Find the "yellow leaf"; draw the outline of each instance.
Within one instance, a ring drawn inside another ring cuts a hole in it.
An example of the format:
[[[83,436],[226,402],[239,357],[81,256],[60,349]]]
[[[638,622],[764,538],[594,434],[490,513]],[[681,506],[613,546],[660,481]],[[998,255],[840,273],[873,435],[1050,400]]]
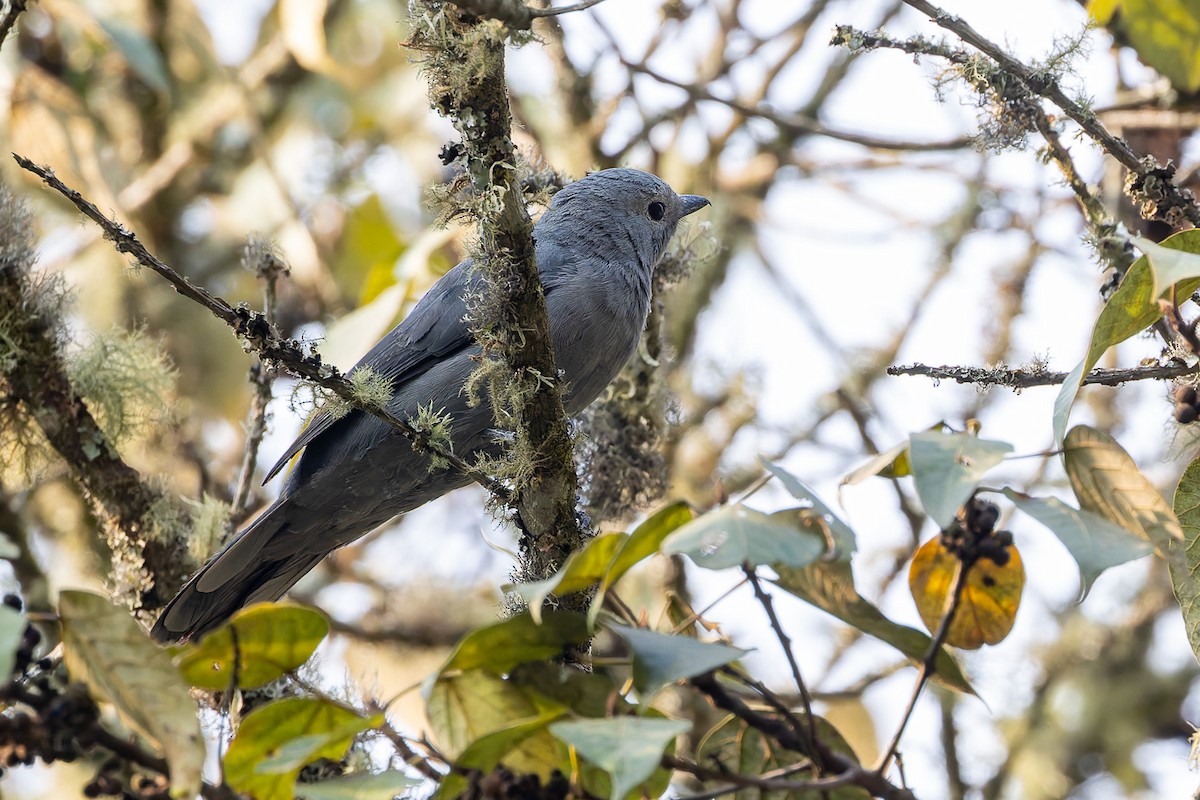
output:
[[[1011,545],[1005,549],[1009,557],[1006,564],[1000,565],[987,557],[980,557],[970,568],[963,592],[946,637],[945,644],[965,649],[976,649],[985,644],[996,644],[1007,636],[1014,623],[1025,581],[1024,569],[1017,549]],[[909,577],[910,589],[923,623],[932,633],[940,626],[959,559],[944,547],[939,537],[934,537],[919,548],[911,565]]]

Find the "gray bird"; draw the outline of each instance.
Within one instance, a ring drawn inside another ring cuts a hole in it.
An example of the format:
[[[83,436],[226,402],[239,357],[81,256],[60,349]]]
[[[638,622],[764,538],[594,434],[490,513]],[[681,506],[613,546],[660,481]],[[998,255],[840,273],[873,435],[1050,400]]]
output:
[[[429,471],[427,457],[416,452],[405,437],[374,416],[355,410],[337,419],[319,413],[266,476],[269,481],[296,453],[301,453],[278,499],[191,578],[159,616],[151,635],[162,641],[187,640],[214,628],[246,604],[277,599],[330,552],[357,539],[384,523],[470,481],[452,469]],[[602,392],[634,352],[649,311],[653,271],[681,219],[710,203],[698,195],[678,195],[661,179],[636,169],[620,168],[595,172],[559,191],[534,229],[537,265],[545,296],[557,365],[566,380],[565,407],[568,414],[578,414]],[[469,405],[463,387],[480,351],[465,322],[467,290],[483,280],[467,260],[453,268],[427,292],[408,315],[360,360],[354,369],[368,367],[391,382],[393,393],[387,407],[401,419],[415,416],[420,405],[450,414],[453,451],[463,457],[499,451],[490,404]]]

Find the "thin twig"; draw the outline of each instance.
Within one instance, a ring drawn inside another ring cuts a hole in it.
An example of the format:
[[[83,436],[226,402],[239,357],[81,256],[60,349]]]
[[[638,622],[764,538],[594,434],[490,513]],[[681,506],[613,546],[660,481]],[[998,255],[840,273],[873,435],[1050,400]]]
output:
[[[782,746],[799,753],[804,753],[805,743],[788,724],[752,708],[724,687],[717,679],[714,673],[710,672],[688,679],[691,685],[709,697],[717,707],[731,713]],[[818,742],[826,769],[834,775],[824,781],[844,779],[843,785],[857,785],[883,800],[915,800],[915,796],[908,790],[897,786],[875,771],[868,771],[845,754],[834,751]]]
[[[823,792],[857,784],[859,776],[850,772],[834,777],[800,781],[782,779],[786,775],[812,768],[810,763],[793,765],[754,776],[706,768],[688,759],[665,754],[660,762],[664,768],[686,772],[701,780],[721,780],[732,785],[707,793],[688,796],[680,800],[709,800],[745,788],[755,788],[765,791],[790,792]]]
[[[138,263],[166,279],[178,293],[207,308],[214,316],[229,325],[247,348],[284,367],[290,372],[330,391],[353,406],[380,419],[411,440],[415,448],[443,459],[452,467],[507,501],[510,495],[508,488],[489,475],[467,463],[447,449],[432,442],[428,434],[418,430],[386,408],[365,403],[357,397],[351,384],[336,368],[323,362],[316,353],[305,354],[298,342],[282,338],[261,314],[240,306],[236,309],[223,299],[192,283],[148,251],[135,235],[99,211],[96,206],[58,179],[51,170],[14,153],[14,157],[22,168],[34,174],[73,203],[81,212],[99,226],[118,251],[132,256]]]
[[[0,21],[0,47],[2,47],[11,30],[13,29],[20,14],[25,11],[27,4],[27,0],[9,0],[7,9],[4,16]]]
[[[568,6],[537,9],[527,6],[519,0],[449,0],[465,12],[474,16],[498,20],[513,30],[530,30],[534,19],[552,17],[586,9],[598,4],[601,0],[585,0]]]
[[[622,65],[632,72],[646,75],[661,83],[685,90],[693,99],[719,103],[745,116],[767,120],[792,137],[816,135],[861,145],[867,148],[916,152],[959,150],[970,147],[975,140],[970,137],[959,137],[949,140],[925,142],[911,142],[883,139],[866,134],[848,132],[830,128],[816,120],[776,111],[764,105],[750,105],[714,94],[702,85],[673,79],[655,71],[643,64],[633,63],[622,58]]]
[[[274,376],[273,372],[260,356],[259,362],[250,369],[250,379],[254,388],[249,415],[241,469],[231,508],[230,519],[235,524],[245,513],[249,500],[257,464],[259,449],[267,428],[267,414],[272,395]],[[272,328],[277,330],[277,281],[280,276],[288,274],[288,267],[267,241],[252,241],[247,244],[244,259],[245,265],[254,269],[259,278],[264,281],[264,318]]]
[[[745,565],[743,571],[753,588],[755,595],[767,614],[772,628],[783,650],[800,696],[804,712],[808,736],[813,744],[812,755],[818,766],[822,766],[816,744],[818,737],[815,719],[812,710],[812,699],[802,676],[798,663],[792,650],[792,642],[784,630],[773,605],[773,598],[764,590],[753,566]]]
[[[558,16],[564,14],[588,9],[604,1],[602,0],[583,0],[572,5],[554,8],[534,9],[529,10],[533,19]]]
[[[881,755],[873,771],[882,776],[895,756],[899,743],[915,709],[916,704],[926,684],[935,672],[938,654],[944,642],[959,606],[969,570],[961,560],[956,560],[955,574],[947,598],[941,621],[920,666],[918,678],[903,716],[888,746]]]
[[[1006,387],[1014,390],[1040,386],[1061,385],[1065,380],[1068,373],[1051,371],[1040,368],[1017,368],[999,367],[992,369],[962,366],[932,366],[917,363],[887,367],[887,374],[922,376],[938,380],[949,379],[962,384],[995,385]],[[1168,380],[1195,374],[1200,365],[1172,364],[1162,364],[1153,366],[1118,369],[1094,369],[1083,377],[1083,384],[1114,386],[1132,381],[1145,380]]]

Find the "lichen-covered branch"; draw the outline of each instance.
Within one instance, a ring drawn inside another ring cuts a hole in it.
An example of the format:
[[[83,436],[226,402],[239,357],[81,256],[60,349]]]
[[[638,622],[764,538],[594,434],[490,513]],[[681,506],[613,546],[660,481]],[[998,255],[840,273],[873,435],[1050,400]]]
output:
[[[148,251],[135,235],[102,213],[77,191],[65,185],[47,168],[14,154],[19,165],[34,174],[73,203],[83,214],[100,226],[119,252],[131,255],[138,263],[163,277],[182,295],[200,304],[232,328],[246,349],[331,392],[354,407],[376,416],[409,438],[417,449],[435,456],[500,496],[507,497],[507,488],[493,478],[432,441],[430,435],[395,415],[382,405],[365,401],[355,386],[334,367],[323,362],[319,355],[305,352],[299,343],[280,336],[262,314],[241,306],[235,308],[223,299],[192,283]]]
[[[544,298],[537,271],[530,219],[520,187],[504,67],[505,27],[497,21],[472,17],[442,0],[424,0],[413,5],[413,47],[424,52],[432,106],[451,120],[463,139],[459,158],[470,184],[470,211],[478,220],[479,240],[475,263],[487,282],[487,289],[469,302],[469,321],[485,357],[474,382],[487,385],[499,425],[514,430],[514,440],[506,466],[513,483],[513,506],[523,531],[524,572],[535,580],[551,575],[584,539],[575,506],[578,485],[571,441],[565,415]]]
[[[981,35],[962,19],[925,0],[903,0],[907,5],[925,14],[937,25],[953,33],[963,41],[977,49],[1023,83],[1030,91],[1053,102],[1091,138],[1131,173],[1125,187],[1144,217],[1160,219],[1175,228],[1184,220],[1200,227],[1200,207],[1191,193],[1176,186],[1173,180],[1175,169],[1173,165],[1163,166],[1151,156],[1140,156],[1125,141],[1109,132],[1090,108],[1068,96],[1052,73],[1026,65],[1000,46]]]
[[[179,585],[190,567],[183,544],[189,515],[181,505],[145,480],[124,460],[73,385],[61,351],[59,334],[65,324],[44,285],[39,285],[32,272],[34,256],[27,210],[6,188],[0,187],[0,332],[0,377],[6,390],[3,404],[21,417],[33,421],[51,448],[63,458],[91,501],[112,556],[109,580],[114,596],[133,607],[154,607],[166,602],[163,595]]]
[[[922,376],[938,380],[953,380],[959,383],[983,386],[1003,386],[1014,390],[1040,386],[1061,385],[1068,373],[1048,370],[1040,366],[1012,368],[1008,367],[985,368],[960,366],[930,366],[922,364],[889,366],[886,374]],[[1169,364],[1119,369],[1094,369],[1083,378],[1083,384],[1114,386],[1136,380],[1168,380],[1193,375],[1197,372],[1197,365]]]
[[[503,23],[511,29],[517,31],[528,31],[535,19],[556,16],[586,9],[598,4],[604,0],[586,0],[557,8],[534,8],[527,6],[519,0],[449,0],[468,14],[478,17],[496,20]]]

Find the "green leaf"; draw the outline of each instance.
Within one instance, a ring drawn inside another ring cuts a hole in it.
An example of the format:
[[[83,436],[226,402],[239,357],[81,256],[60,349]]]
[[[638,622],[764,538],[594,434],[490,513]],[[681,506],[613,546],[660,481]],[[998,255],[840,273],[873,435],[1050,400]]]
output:
[[[1200,90],[1200,36],[1200,8],[1194,0],[1092,0],[1088,8],[1095,19],[1121,35],[1133,48],[1141,60],[1167,78],[1174,89],[1184,94],[1190,94]]]
[[[1200,256],[1172,248],[1165,247],[1143,237],[1135,237],[1131,239],[1148,260],[1152,275],[1151,297],[1162,297],[1169,288],[1187,279],[1200,278]],[[1186,295],[1177,299],[1181,301],[1186,299]]]
[[[850,563],[843,561],[814,563],[803,569],[776,567],[778,577],[775,581],[780,587],[859,630],[892,646],[917,663],[923,660],[931,644],[930,638],[920,631],[896,623],[887,618],[873,605],[860,596],[855,588]],[[951,688],[968,693],[975,694],[958,665],[943,647],[937,655],[933,679]]]
[[[714,643],[704,643],[688,636],[668,635],[642,629],[612,624],[609,628],[626,641],[633,653],[633,685],[646,700],[660,689],[679,680],[701,674],[737,660],[749,651]]]
[[[422,779],[410,777],[397,770],[389,770],[379,773],[360,773],[344,775],[313,783],[298,783],[295,787],[295,795],[305,800],[389,800],[422,783]]]
[[[109,19],[99,19],[100,26],[120,52],[129,66],[146,85],[158,92],[165,94],[169,92],[169,82],[165,64],[159,51],[151,40],[138,31],[123,24]]]
[[[686,554],[700,567],[716,570],[749,564],[754,566],[779,563],[800,567],[821,556],[825,549],[824,539],[809,532],[800,530],[777,515],[768,515],[735,502],[709,511],[670,534],[662,544],[662,552],[670,554]]]
[[[655,771],[666,749],[676,738],[691,729],[691,722],[679,720],[655,719],[627,716],[607,719],[565,721],[552,724],[549,730],[558,738],[575,748],[582,757],[609,774],[612,779],[611,800],[621,800]]]
[[[442,676],[430,688],[427,698],[427,712],[436,741],[443,753],[454,762],[466,754],[478,759],[496,753],[496,741],[486,742],[473,752],[472,745],[499,731],[508,749],[504,756],[505,765],[516,771],[536,773],[544,777],[560,766],[558,749],[553,738],[544,731],[538,734],[538,728],[546,723],[540,717],[548,710],[557,711],[552,703],[541,710],[533,699],[533,693],[482,669],[474,669],[452,676]],[[519,730],[528,724],[533,730]],[[516,724],[518,731],[509,731]]]
[[[960,507],[971,497],[986,471],[1000,462],[1013,449],[1010,443],[982,439],[967,433],[954,433],[925,432],[914,434],[910,439],[910,455],[916,490],[926,512],[943,530],[951,526]]]
[[[324,614],[312,608],[288,603],[260,603],[240,610],[218,628],[204,637],[198,644],[186,646],[177,658],[177,665],[182,677],[195,687],[212,690],[228,689],[234,680],[239,688],[248,689],[264,685],[296,669],[306,662],[329,632],[329,622]]]
[[[83,591],[63,591],[58,601],[63,634],[64,660],[72,680],[83,681],[95,696],[111,702],[128,725],[160,746],[165,754],[172,780],[172,791],[191,798],[199,792],[205,749],[194,703],[185,684],[176,671],[167,652],[153,643],[126,610],[114,606],[106,597]]]
[[[1088,426],[1079,425],[1072,429],[1065,438],[1063,450],[1064,468],[1081,507],[1095,513],[1151,542],[1165,557],[1184,538],[1179,522],[1168,504],[1151,482],[1142,474],[1133,460],[1111,436]]]
[[[605,593],[636,564],[657,553],[667,536],[693,519],[696,515],[689,504],[680,501],[668,505],[654,513],[635,528],[614,555],[597,590],[588,611],[588,626],[594,627],[596,619],[603,606]]]
[[[1200,568],[1200,458],[1188,465],[1176,488],[1172,504],[1174,512],[1178,518],[1186,543],[1183,549],[1183,567],[1188,577],[1195,575]],[[1200,658],[1200,594],[1195,583],[1175,579],[1175,573],[1172,569],[1172,581],[1176,597],[1181,607],[1189,641],[1195,654]]]
[[[6,683],[14,671],[16,662],[16,653],[22,642],[27,623],[25,616],[20,612],[4,604],[0,604],[0,683]]]
[[[1186,540],[1181,522],[1159,492],[1138,469],[1135,463],[1111,436],[1086,426],[1077,426],[1068,433],[1064,442],[1064,465],[1081,507],[1098,514],[1148,540],[1167,564],[1173,590],[1184,616],[1185,625],[1193,652],[1200,655],[1200,609],[1197,605],[1200,594],[1200,578],[1193,567],[1193,536]],[[1183,495],[1177,489],[1175,502],[1182,509],[1191,510],[1193,499],[1185,489]]]
[[[1062,442],[1067,426],[1070,411],[1081,386],[1083,378],[1099,361],[1102,355],[1111,347],[1143,331],[1161,317],[1154,289],[1155,280],[1147,258],[1142,256],[1129,268],[1120,285],[1106,303],[1094,325],[1086,356],[1072,371],[1064,382],[1055,401],[1053,422],[1055,441]],[[1200,230],[1188,230],[1170,236],[1160,243],[1162,247],[1200,255]],[[1200,285],[1200,279],[1186,279],[1177,284],[1176,293],[1179,298],[1189,297]]]
[[[779,466],[760,458],[760,463],[778,479],[789,493],[795,498],[809,503],[813,512],[819,516],[822,525],[828,529],[835,546],[837,558],[848,559],[856,549],[856,536],[853,530],[847,525],[818,497],[814,491],[792,474]]]
[[[532,618],[540,625],[542,607],[546,599],[552,594],[565,595],[584,590],[596,584],[605,576],[617,550],[629,539],[624,533],[610,533],[598,536],[589,541],[584,548],[573,553],[561,569],[553,576],[545,580],[521,584],[511,584],[504,587],[504,591],[516,593],[526,601]]]
[[[545,731],[548,725],[565,714],[566,708],[554,705],[533,718],[512,721],[503,727],[489,732],[475,739],[463,750],[455,760],[455,766],[468,769],[475,769],[486,773],[502,761],[521,744],[535,734]]]
[[[719,763],[732,772],[745,775],[760,775],[769,771],[793,767],[796,761],[796,755],[781,747],[772,739],[731,713],[706,733],[697,747],[696,757],[699,763]],[[773,793],[768,797],[792,800],[868,800],[870,793],[860,787],[846,786],[825,792],[812,791],[804,792]],[[836,728],[824,718],[817,716],[814,719],[817,737],[828,749],[848,757],[856,764],[860,762],[850,745]],[[754,789],[737,791],[737,800],[757,800],[764,796]],[[814,778],[811,772],[802,772],[790,777],[793,781]],[[803,713],[797,710],[796,717],[803,720]],[[770,716],[776,716],[775,712],[768,712]]]
[[[520,663],[547,659],[562,654],[568,647],[586,642],[589,638],[586,616],[578,612],[557,611],[546,615],[540,624],[527,612],[472,631],[463,638],[451,653],[441,672],[482,668],[497,674],[506,673]]]
[[[292,697],[275,701],[255,708],[243,719],[224,759],[224,777],[231,787],[258,800],[291,800],[297,776],[304,765],[323,758],[341,759],[358,733],[382,723],[382,716],[363,717],[353,710],[327,700],[307,697]]]
[[[1073,508],[1056,498],[1037,498],[1006,488],[1004,493],[1018,508],[1050,529],[1066,547],[1078,565],[1081,579],[1080,599],[1085,596],[1096,578],[1106,569],[1149,554],[1154,550],[1152,546],[1126,529],[1088,511]]]
[[[579,716],[588,717],[601,717],[606,715],[615,704],[617,712],[632,709],[632,705],[617,693],[612,677],[605,672],[582,672],[578,668],[550,662],[531,662],[517,666],[508,677],[508,682],[522,688],[527,694],[532,694],[569,708]]]
[[[610,587],[632,567],[644,559],[658,552],[664,540],[672,533],[695,518],[695,514],[690,505],[681,501],[666,505],[637,526],[615,555],[602,584],[603,589]]]

